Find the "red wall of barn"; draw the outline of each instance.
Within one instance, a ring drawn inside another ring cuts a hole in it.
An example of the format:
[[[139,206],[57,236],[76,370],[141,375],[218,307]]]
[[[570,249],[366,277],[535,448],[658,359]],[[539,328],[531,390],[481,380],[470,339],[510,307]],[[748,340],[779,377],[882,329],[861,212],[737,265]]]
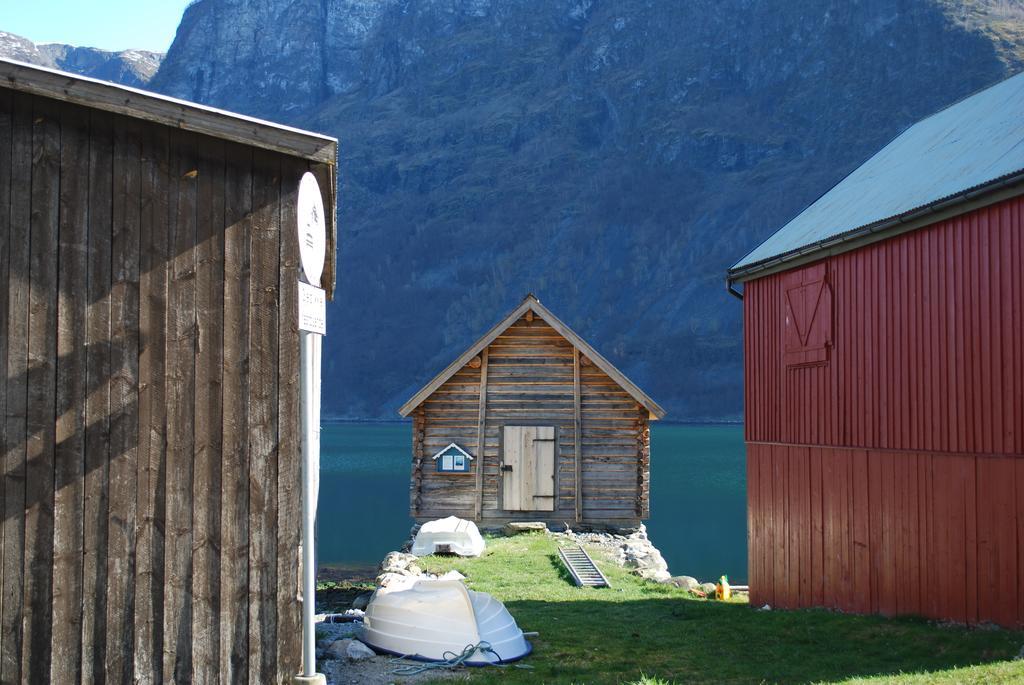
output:
[[[827,360],[794,365],[786,318],[810,318],[791,302],[801,276],[787,271],[747,283],[744,296],[746,405],[751,602],[782,607],[824,606],[853,611],[921,615],[970,622],[1024,625],[1024,199],[1016,198],[827,260],[805,272],[824,274],[828,305],[814,325],[827,328]]]

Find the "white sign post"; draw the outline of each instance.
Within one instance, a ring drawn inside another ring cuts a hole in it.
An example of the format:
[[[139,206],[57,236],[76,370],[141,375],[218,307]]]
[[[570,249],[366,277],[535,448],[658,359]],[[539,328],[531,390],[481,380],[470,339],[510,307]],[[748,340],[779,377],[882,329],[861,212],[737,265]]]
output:
[[[298,329],[300,333],[300,384],[302,447],[302,639],[303,646],[302,673],[295,681],[309,684],[326,685],[325,676],[316,673],[314,624],[316,575],[315,530],[319,477],[320,449],[320,397],[321,339],[326,333],[326,293],[319,285],[326,254],[326,227],[322,197],[315,177],[307,171],[300,180],[297,203],[297,228],[302,279],[298,283]]]

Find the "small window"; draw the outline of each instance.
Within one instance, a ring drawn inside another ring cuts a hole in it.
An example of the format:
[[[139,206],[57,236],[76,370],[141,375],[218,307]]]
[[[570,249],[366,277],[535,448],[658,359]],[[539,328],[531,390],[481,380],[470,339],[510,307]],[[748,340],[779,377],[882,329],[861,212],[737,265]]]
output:
[[[833,317],[833,295],[827,276],[827,267],[825,262],[788,273],[783,277],[784,295],[785,362],[787,367],[798,367],[823,365],[828,363],[832,341]]]
[[[432,457],[436,463],[438,472],[447,473],[466,473],[470,471],[471,463],[473,457],[461,447],[455,443],[451,443]]]

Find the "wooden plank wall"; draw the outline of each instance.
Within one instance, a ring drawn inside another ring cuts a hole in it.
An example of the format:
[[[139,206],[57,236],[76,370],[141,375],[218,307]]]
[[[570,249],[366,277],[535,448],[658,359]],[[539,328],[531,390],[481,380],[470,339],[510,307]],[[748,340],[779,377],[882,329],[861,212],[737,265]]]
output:
[[[479,435],[481,371],[483,364],[464,367],[426,399],[414,415],[414,457],[411,500],[418,520],[454,515],[496,525],[509,520],[543,520],[555,524],[576,522],[576,471],[574,346],[541,319],[524,316],[487,347],[487,376],[484,412],[483,459],[474,463],[474,471],[482,466],[482,516],[475,515],[476,479],[473,475],[438,474],[429,457],[454,441],[476,456],[480,454]],[[647,412],[609,377],[592,364],[580,368],[582,457],[582,521],[595,525],[634,526],[649,513],[649,440],[645,443]],[[501,501],[500,462],[502,426],[516,423],[555,426],[557,436],[556,503],[554,512],[505,512]],[[419,470],[416,466],[418,448],[425,458]],[[422,431],[422,448],[415,442]]]
[[[747,283],[745,293],[746,437],[748,441],[963,453],[1024,455],[1024,198],[1018,197],[826,260],[834,301],[834,346],[829,364],[802,368],[786,368],[783,351],[786,272]]]
[[[822,606],[851,612],[925,616],[973,624],[989,622],[1009,627],[1024,627],[1024,549],[1017,535],[1024,525],[1024,460],[1009,456],[944,454],[806,446],[756,444],[748,446],[748,482],[751,603],[782,608]]]
[[[974,623],[987,621],[1020,626],[1024,618],[1024,386],[1024,199],[1018,197],[825,261],[834,299],[834,346],[825,365],[786,368],[784,350],[785,273],[747,283],[744,301],[745,322],[750,578],[752,601],[781,607],[828,606],[852,611],[920,615]]]
[[[299,539],[298,336],[295,325],[297,250],[293,234],[295,191],[308,162],[0,88],[0,365],[6,370],[0,394],[0,683],[286,682],[300,667]]]
[[[649,433],[647,412],[606,374],[594,365],[585,363],[581,367],[584,519],[637,521],[649,517]]]

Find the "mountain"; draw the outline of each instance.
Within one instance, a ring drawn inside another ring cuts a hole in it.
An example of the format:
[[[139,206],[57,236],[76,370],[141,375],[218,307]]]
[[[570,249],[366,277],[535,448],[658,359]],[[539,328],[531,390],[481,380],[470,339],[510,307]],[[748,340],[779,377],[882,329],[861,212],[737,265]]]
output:
[[[144,87],[156,73],[164,54],[140,50],[129,50],[113,52],[87,47],[79,47],[62,44],[37,44],[18,35],[0,31],[0,56],[42,66],[66,71],[134,87]]]
[[[198,0],[185,11],[177,36],[150,87],[161,92],[325,132],[340,137],[339,293],[332,307],[325,359],[325,412],[332,416],[393,418],[395,408],[531,291],[680,420],[738,420],[742,411],[741,304],[724,292],[724,270],[912,122],[1019,69],[1024,61],[1024,11],[1020,0],[691,0],[687,2],[627,0]]]

